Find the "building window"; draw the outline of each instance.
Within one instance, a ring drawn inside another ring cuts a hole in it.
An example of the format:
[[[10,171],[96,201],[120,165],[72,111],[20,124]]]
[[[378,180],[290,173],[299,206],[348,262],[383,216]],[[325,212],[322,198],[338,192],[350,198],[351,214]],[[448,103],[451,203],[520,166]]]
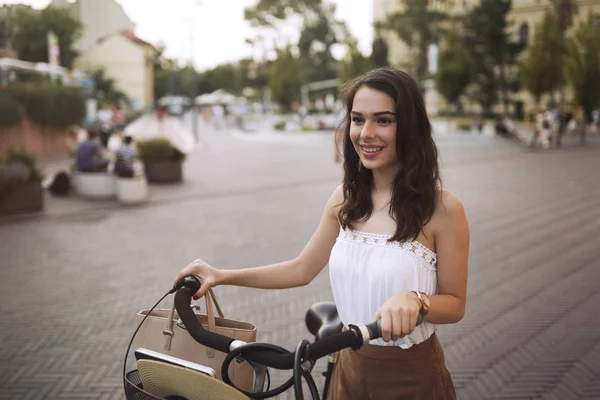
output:
[[[523,44],[528,44],[529,36],[529,25],[526,23],[522,23],[519,29],[519,42]]]
[[[594,26],[599,27],[600,27],[600,14],[594,14],[593,18],[593,22]]]

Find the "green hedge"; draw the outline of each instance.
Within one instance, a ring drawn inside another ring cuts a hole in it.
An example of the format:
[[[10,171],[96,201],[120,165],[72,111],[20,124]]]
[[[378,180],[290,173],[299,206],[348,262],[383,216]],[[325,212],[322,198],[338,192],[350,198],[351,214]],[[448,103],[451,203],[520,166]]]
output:
[[[273,126],[274,129],[278,131],[282,131],[285,130],[286,124],[286,122],[284,121],[277,121]]]
[[[23,165],[27,168],[29,172],[28,177],[28,182],[36,182],[41,181],[43,177],[40,171],[37,166],[37,161],[35,155],[31,153],[24,149],[12,148],[8,150],[5,159],[0,159],[0,165],[10,165],[19,164]]]
[[[160,137],[138,141],[136,143],[140,160],[145,163],[172,161],[180,161],[186,158],[185,154],[178,150],[168,138],[158,138]]]
[[[69,87],[48,83],[19,83],[10,85],[1,92],[3,100],[0,104],[0,116],[4,116],[4,113],[14,113],[16,109],[21,109],[24,115],[35,124],[46,127],[57,128],[66,128],[75,124],[81,124],[86,114],[85,100],[79,88]],[[14,126],[16,117],[10,121],[0,118],[0,126],[7,127]]]
[[[14,99],[14,98],[5,91],[0,91],[0,127],[11,127],[20,125],[23,119],[23,112],[22,108]]]

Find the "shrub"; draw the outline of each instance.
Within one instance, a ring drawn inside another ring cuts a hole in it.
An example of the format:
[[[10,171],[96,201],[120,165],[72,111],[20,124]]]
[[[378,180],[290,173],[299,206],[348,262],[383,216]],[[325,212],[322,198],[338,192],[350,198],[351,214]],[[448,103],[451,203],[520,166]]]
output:
[[[5,194],[9,193],[15,185],[23,184],[29,182],[39,182],[42,178],[41,174],[37,168],[34,156],[23,150],[11,149],[10,148],[4,161],[0,160],[0,198]]]
[[[42,174],[38,169],[36,163],[36,159],[34,155],[30,153],[23,149],[9,149],[5,160],[5,164],[9,165],[14,164],[21,164],[27,167],[29,171],[28,182],[38,182],[42,180]]]
[[[286,122],[284,121],[280,121],[276,123],[275,123],[273,127],[275,130],[282,131],[284,130],[286,126]]]
[[[30,176],[30,172],[29,168],[25,165],[21,163],[12,163],[10,164],[0,164],[0,190],[5,188],[10,185],[20,183],[25,183],[29,181]]]
[[[12,96],[4,92],[0,92],[0,127],[11,127],[20,125],[22,121],[23,117],[23,113],[22,109]]]
[[[137,142],[138,154],[141,161],[145,163],[171,161],[180,161],[185,158],[185,154],[175,147],[169,139],[165,138],[153,138],[151,139],[144,140]]]
[[[470,123],[468,122],[463,121],[459,121],[457,124],[458,131],[459,130],[466,131],[470,131],[472,127]]]
[[[18,83],[9,85],[3,92],[4,96],[12,99],[22,110],[24,115],[30,119],[35,124],[46,127],[61,128],[66,128],[72,125],[79,125],[85,117],[86,113],[85,101],[82,93],[79,88],[61,86],[61,85],[49,83]]]

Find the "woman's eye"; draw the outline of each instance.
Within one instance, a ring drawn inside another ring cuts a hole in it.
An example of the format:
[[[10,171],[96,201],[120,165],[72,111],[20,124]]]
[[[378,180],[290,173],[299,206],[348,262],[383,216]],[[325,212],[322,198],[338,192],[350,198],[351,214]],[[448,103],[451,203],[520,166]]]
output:
[[[386,118],[382,118],[378,120],[378,123],[383,124],[388,124],[392,123],[392,120]]]
[[[363,118],[357,117],[353,117],[352,120],[353,123],[358,124],[363,122],[364,120]]]

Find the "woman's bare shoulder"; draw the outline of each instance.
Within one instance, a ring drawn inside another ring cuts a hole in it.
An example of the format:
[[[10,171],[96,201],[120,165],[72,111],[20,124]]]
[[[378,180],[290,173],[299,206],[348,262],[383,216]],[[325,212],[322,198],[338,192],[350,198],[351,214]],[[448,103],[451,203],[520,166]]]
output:
[[[339,203],[343,202],[344,198],[343,188],[343,184],[339,184],[335,189],[332,194],[332,199],[336,200]]]
[[[331,196],[327,204],[327,209],[331,212],[335,214],[336,216],[344,201],[343,186],[341,183],[340,185],[336,187]]]
[[[437,198],[437,203],[434,218],[440,222],[450,221],[457,219],[461,219],[465,217],[465,211],[463,203],[457,195],[449,190],[440,188]]]
[[[338,213],[344,202],[344,190],[343,185],[338,185],[333,192],[329,198],[325,207],[326,212],[333,217],[337,218]]]

